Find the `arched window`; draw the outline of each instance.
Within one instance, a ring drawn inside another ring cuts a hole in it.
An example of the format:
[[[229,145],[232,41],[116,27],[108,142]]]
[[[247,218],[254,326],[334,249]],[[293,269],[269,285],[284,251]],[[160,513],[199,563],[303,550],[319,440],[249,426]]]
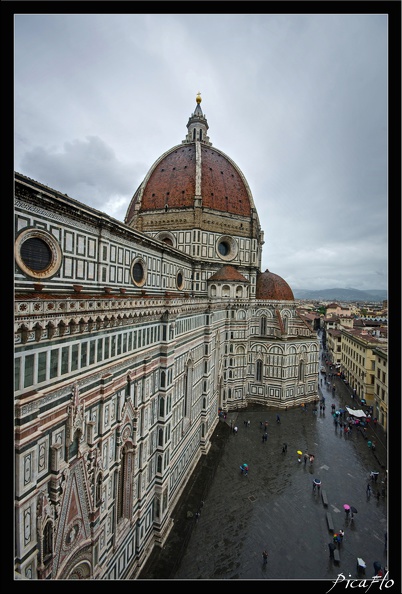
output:
[[[53,526],[50,520],[46,524],[44,529],[43,540],[43,558],[45,561],[52,556],[53,552]]]
[[[187,363],[186,367],[184,381],[184,417],[191,418],[191,402],[193,379],[193,364],[191,360]]]
[[[162,371],[161,374],[161,387],[165,387],[166,385],[166,375],[165,371]]]
[[[160,416],[164,416],[164,410],[165,400],[162,396],[160,399],[159,406],[159,414]]]
[[[158,444],[159,446],[163,446],[163,429],[159,429],[158,434]]]
[[[267,320],[266,316],[262,316],[260,320],[260,334],[262,335],[266,335],[267,324]]]
[[[160,454],[157,458],[157,472],[160,473],[162,472],[162,457]]]
[[[261,360],[257,360],[256,365],[256,381],[261,382],[262,382],[263,372],[262,374],[263,368],[262,362]]]
[[[102,496],[102,476],[99,472],[96,483],[96,487],[95,500],[96,506],[99,506],[101,504]]]
[[[118,521],[122,520],[124,518],[131,519],[133,503],[132,505],[133,493],[133,477],[134,457],[133,452],[130,446],[126,444],[122,449],[120,465],[118,499],[117,511]]]
[[[305,364],[303,360],[302,359],[299,363],[298,374],[298,379],[300,382],[304,382],[305,380]]]

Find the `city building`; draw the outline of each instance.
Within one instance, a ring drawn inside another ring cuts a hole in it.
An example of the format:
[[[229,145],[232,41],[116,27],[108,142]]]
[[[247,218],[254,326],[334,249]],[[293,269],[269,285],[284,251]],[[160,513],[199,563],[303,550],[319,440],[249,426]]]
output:
[[[264,237],[250,188],[238,165],[209,141],[208,126],[198,94],[195,109],[188,120],[186,138],[157,159],[129,202],[124,223],[19,173],[15,173],[14,385],[15,449],[15,573],[21,579],[135,579],[155,546],[162,547],[172,526],[171,514],[200,458],[208,453],[211,438],[221,412],[245,408],[252,402],[283,409],[318,399],[319,345],[316,334],[298,315],[292,290],[283,278],[268,270],[260,271]]]
[[[372,350],[375,357],[374,395],[373,418],[377,418],[377,421],[387,432],[388,424],[388,349],[388,344],[382,344]]]
[[[367,406],[374,406],[374,388],[376,373],[376,364],[375,349],[382,346],[387,346],[387,339],[379,336],[374,332],[370,332],[366,329],[341,329],[341,370],[344,374],[351,387],[354,388],[359,399],[364,401]]]

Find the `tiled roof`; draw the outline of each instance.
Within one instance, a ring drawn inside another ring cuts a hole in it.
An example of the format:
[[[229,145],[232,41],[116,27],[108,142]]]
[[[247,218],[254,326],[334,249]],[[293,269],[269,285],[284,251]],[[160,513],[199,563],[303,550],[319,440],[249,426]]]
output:
[[[140,208],[140,212],[147,212],[155,210],[186,208],[193,208],[196,191],[196,156],[195,143],[190,143],[172,149],[159,161],[154,166],[144,187],[141,183],[130,204],[126,217],[127,222],[131,220],[142,189],[143,189]],[[239,172],[225,155],[214,148],[203,146],[201,152],[201,194],[203,207],[223,212],[247,217],[251,216],[251,204],[247,188]]]
[[[273,300],[294,300],[294,296],[290,287],[283,278],[271,272],[267,269],[264,273],[260,273],[257,278],[256,295],[256,299]]]
[[[233,282],[235,281],[240,282],[249,282],[234,266],[230,265],[225,265],[212,275],[208,280]]]

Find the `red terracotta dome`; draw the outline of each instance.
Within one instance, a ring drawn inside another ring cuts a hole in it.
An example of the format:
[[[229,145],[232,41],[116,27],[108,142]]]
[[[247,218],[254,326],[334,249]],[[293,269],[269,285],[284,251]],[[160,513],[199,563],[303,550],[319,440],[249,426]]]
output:
[[[285,300],[294,301],[294,296],[290,287],[283,278],[271,272],[267,269],[264,273],[259,273],[257,278],[256,291],[256,298],[264,300],[277,300],[281,301]]]
[[[136,218],[157,213],[176,212],[193,209],[197,205],[205,211],[210,211],[248,218],[255,214],[255,207],[250,189],[244,175],[237,165],[226,154],[212,146],[208,136],[208,124],[200,106],[200,97],[197,97],[197,106],[187,125],[188,133],[184,141],[167,151],[153,164],[145,178],[134,194],[127,210],[125,223],[134,227]]]
[[[127,213],[126,222],[131,221],[137,202],[139,202],[139,212],[160,211],[168,209],[185,209],[194,207],[194,199],[197,194],[196,187],[196,148],[194,143],[186,145],[174,147],[155,164],[144,181],[134,195]],[[201,150],[201,186],[199,190],[202,197],[202,207],[241,216],[249,217],[251,213],[250,195],[243,178],[231,160],[219,150],[204,145]]]

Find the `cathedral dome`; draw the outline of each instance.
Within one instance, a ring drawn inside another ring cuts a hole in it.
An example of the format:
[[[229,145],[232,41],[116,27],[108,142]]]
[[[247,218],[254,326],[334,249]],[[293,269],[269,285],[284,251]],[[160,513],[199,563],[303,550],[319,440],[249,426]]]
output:
[[[294,301],[294,296],[292,290],[285,280],[279,276],[271,272],[267,269],[264,273],[260,273],[257,277],[256,294],[256,299],[269,300],[277,300],[281,301],[285,300]]]
[[[201,108],[201,98],[198,93],[196,100],[196,106],[187,123],[188,133],[182,143],[165,152],[153,165],[133,196],[126,214],[125,223],[140,230],[147,231],[162,229],[167,222],[169,227],[174,221],[180,228],[209,228],[218,222],[209,215],[228,218],[236,217],[241,234],[249,236],[250,229],[245,227],[253,220],[252,231],[253,236],[257,237],[260,227],[251,191],[243,174],[237,165],[223,152],[213,147],[207,134],[209,126]],[[197,207],[202,211],[202,215],[192,219],[191,215]]]

